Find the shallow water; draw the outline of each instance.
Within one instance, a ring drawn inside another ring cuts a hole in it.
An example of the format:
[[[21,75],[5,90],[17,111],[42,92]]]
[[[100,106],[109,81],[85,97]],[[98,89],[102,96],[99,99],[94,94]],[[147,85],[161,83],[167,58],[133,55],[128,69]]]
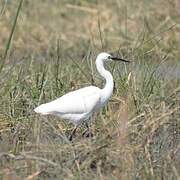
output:
[[[177,65],[179,64],[171,65],[170,65],[165,64],[161,65],[157,68],[156,73],[156,74],[161,76],[162,78],[162,76],[166,79],[171,80],[176,79],[180,79],[180,66]]]

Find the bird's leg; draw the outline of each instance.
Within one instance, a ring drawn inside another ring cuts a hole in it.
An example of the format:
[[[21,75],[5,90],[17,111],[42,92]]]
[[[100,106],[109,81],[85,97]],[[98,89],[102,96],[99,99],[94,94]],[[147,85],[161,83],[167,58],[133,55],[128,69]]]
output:
[[[85,122],[86,129],[83,131],[82,136],[84,136],[88,131],[89,133],[89,126],[88,122]]]
[[[93,137],[92,128],[91,123],[91,121],[89,126],[88,124],[88,135],[87,133],[86,137]]]
[[[75,134],[78,127],[79,126],[75,126],[75,127],[72,131],[69,137],[69,141],[72,141],[73,137]]]
[[[85,123],[87,129],[84,131],[82,135],[88,137],[92,137],[93,135],[93,134],[90,127],[89,128],[90,124],[89,126],[88,122]]]

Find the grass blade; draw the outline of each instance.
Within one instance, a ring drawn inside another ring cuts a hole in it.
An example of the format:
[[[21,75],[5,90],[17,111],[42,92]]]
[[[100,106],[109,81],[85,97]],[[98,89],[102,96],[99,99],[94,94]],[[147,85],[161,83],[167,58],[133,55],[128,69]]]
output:
[[[15,31],[15,29],[17,22],[18,17],[22,6],[23,0],[20,0],[19,3],[17,11],[15,17],[12,28],[10,33],[6,47],[5,52],[2,58],[0,66],[0,74],[2,70],[7,57],[8,52],[10,47],[13,35]]]

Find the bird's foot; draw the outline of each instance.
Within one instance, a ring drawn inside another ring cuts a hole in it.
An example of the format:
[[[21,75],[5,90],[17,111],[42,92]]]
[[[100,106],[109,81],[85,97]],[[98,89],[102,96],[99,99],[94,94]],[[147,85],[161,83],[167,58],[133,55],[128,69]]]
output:
[[[73,141],[73,140],[76,136],[75,132],[74,134],[70,134],[68,138],[69,141]]]
[[[82,134],[83,137],[93,137],[93,133],[89,130],[85,130]]]
[[[87,133],[85,137],[89,137],[92,138],[94,136],[92,132],[91,131]]]
[[[82,136],[84,137],[89,130],[87,128],[84,132],[83,130]]]
[[[70,140],[68,141],[72,141],[73,137],[75,137],[75,132],[76,134],[77,127],[75,127],[71,133],[68,139]]]
[[[68,139],[70,140],[68,141],[72,141],[73,137],[71,134]]]

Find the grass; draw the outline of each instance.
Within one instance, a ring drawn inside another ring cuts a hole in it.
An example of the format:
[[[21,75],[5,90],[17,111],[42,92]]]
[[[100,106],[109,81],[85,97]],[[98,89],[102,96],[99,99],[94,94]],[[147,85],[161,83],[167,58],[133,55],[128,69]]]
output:
[[[179,104],[180,100],[179,53],[180,32],[178,19],[179,13],[179,1],[129,1],[69,1],[40,1],[36,2],[24,1],[21,8],[21,1],[1,1],[0,24],[0,58],[1,62],[0,95],[1,100],[0,109],[0,179],[7,179],[132,179],[179,179],[180,168],[179,155]],[[84,127],[80,128],[72,144],[66,139],[73,126],[52,116],[43,117],[36,114],[32,111],[37,105],[54,99],[69,91],[92,84],[102,87],[103,82],[96,72],[94,61],[97,54],[102,51],[110,51],[132,61],[129,65],[115,63],[107,66],[113,75],[115,83],[114,94],[107,106],[93,116],[92,129],[95,135],[92,139],[80,137]]]

